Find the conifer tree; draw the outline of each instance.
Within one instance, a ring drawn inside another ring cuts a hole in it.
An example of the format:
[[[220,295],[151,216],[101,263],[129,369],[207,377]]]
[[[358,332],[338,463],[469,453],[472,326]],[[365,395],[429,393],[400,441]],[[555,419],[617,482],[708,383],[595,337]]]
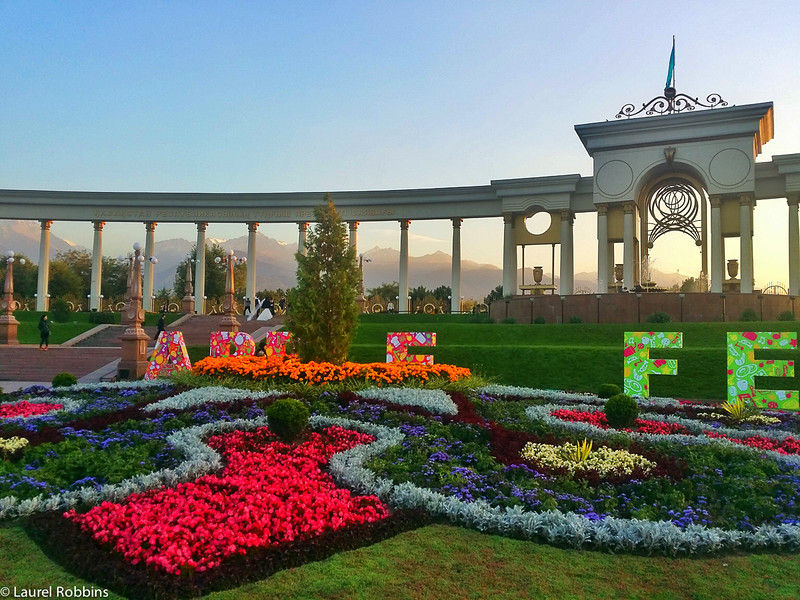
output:
[[[314,213],[316,224],[308,231],[305,256],[298,252],[297,285],[290,293],[287,329],[292,334],[294,350],[303,361],[326,361],[340,364],[345,361],[358,323],[359,308],[356,302],[357,290],[360,281],[354,249],[349,243],[345,224],[340,218],[329,195],[325,195],[326,204],[316,207]]]

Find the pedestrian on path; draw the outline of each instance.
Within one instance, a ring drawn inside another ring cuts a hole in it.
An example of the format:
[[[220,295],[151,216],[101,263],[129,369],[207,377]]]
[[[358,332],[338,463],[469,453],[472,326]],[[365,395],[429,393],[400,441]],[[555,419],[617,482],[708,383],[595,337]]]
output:
[[[49,346],[50,324],[47,314],[43,314],[40,318],[38,325],[38,327],[40,334],[40,341],[39,350],[47,351]]]
[[[165,315],[162,313],[158,321],[157,326],[157,331],[155,335],[154,340],[158,340],[158,339],[160,335],[165,329]]]

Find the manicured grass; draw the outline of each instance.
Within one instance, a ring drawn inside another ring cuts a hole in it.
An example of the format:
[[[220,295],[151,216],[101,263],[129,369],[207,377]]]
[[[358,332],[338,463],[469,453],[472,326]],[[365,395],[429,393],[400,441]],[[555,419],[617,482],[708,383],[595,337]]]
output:
[[[351,360],[368,362],[385,360],[386,333],[392,331],[433,331],[437,333],[437,347],[421,348],[419,352],[433,355],[436,362],[466,366],[478,373],[492,377],[499,383],[519,386],[580,391],[596,391],[599,385],[610,382],[622,386],[623,368],[623,336],[626,331],[681,331],[685,334],[681,350],[652,350],[651,358],[678,358],[678,376],[654,376],[650,378],[652,395],[699,399],[724,399],[726,392],[726,333],[730,331],[798,331],[797,323],[785,322],[627,324],[548,324],[543,325],[489,324],[472,324],[463,316],[393,315],[363,316],[350,353]],[[761,378],[759,385],[767,389],[800,389],[800,370],[791,378]],[[755,356],[766,359],[795,359],[793,351],[758,351]]]
[[[332,599],[418,599],[493,598],[515,600],[522,598],[611,598],[673,600],[690,598],[705,599],[787,599],[800,597],[800,562],[795,555],[774,554],[675,559],[625,555],[619,556],[589,551],[565,550],[444,525],[435,525],[404,533],[380,543],[278,573],[268,579],[205,596],[210,599],[273,598],[285,600],[309,598]],[[74,577],[49,560],[17,525],[4,525],[0,527],[0,585],[28,588],[93,585]],[[110,592],[108,598],[121,598]]]
[[[50,343],[55,345],[63,343],[97,326],[96,324],[89,322],[89,318],[92,313],[86,312],[76,312],[70,313],[68,322],[63,323],[54,321],[52,311],[47,315],[51,322],[51,328]],[[20,344],[39,344],[40,336],[38,329],[38,322],[42,313],[34,311],[17,311],[13,315],[19,322],[17,338]],[[144,326],[156,326],[160,313],[146,313]],[[165,320],[168,325],[183,315],[176,313],[168,313]],[[115,324],[120,324],[120,313],[113,313]]]
[[[383,542],[278,573],[268,579],[206,596],[210,598],[319,598],[323,599],[422,598],[440,599],[471,598],[521,598],[740,599],[787,599],[800,597],[800,562],[797,555],[761,554],[675,559],[561,549],[445,525],[433,525],[399,535]],[[559,389],[595,390],[600,383],[622,381],[622,332],[648,329],[639,325],[502,325],[470,324],[464,316],[434,316],[383,315],[363,318],[350,357],[356,361],[385,361],[385,338],[387,331],[437,331],[438,347],[421,351],[434,354],[437,362],[458,364],[494,377],[500,383]],[[721,398],[724,393],[725,359],[725,332],[739,330],[796,331],[795,323],[753,323],[665,324],[652,329],[684,331],[684,348],[652,356],[679,359],[679,376],[651,378],[653,394],[700,398]],[[17,523],[0,524],[0,585],[42,589],[49,586],[92,586],[64,571],[35,545]],[[765,377],[764,387],[799,389],[797,376],[789,381]],[[208,354],[207,345],[189,348],[193,362]],[[762,353],[767,358],[792,358],[792,353]]]

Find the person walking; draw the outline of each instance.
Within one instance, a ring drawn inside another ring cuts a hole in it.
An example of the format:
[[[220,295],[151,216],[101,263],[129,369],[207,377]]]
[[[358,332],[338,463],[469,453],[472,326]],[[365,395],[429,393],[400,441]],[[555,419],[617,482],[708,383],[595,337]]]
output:
[[[157,326],[157,331],[155,335],[154,340],[158,340],[158,339],[160,335],[165,329],[165,316],[162,312],[158,321]]]
[[[39,350],[47,351],[49,346],[50,324],[47,314],[43,314],[40,318],[38,325],[38,327],[40,334],[40,341]]]

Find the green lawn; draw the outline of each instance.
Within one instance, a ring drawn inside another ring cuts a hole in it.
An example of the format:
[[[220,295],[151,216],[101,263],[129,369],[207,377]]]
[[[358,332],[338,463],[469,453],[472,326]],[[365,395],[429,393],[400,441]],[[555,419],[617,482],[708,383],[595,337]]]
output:
[[[207,596],[220,599],[247,598],[396,599],[518,598],[733,599],[800,599],[800,558],[776,553],[676,559],[569,550],[491,535],[451,526],[434,525],[407,532],[366,548],[341,553],[322,561],[279,572],[267,579]],[[363,318],[350,357],[360,361],[384,361],[386,331],[436,331],[439,345],[431,351],[439,362],[466,365],[503,383],[556,389],[595,390],[601,382],[622,383],[622,332],[645,329],[640,325],[507,325],[471,324],[466,317],[380,315]],[[796,323],[666,324],[655,329],[684,331],[684,349],[657,355],[679,359],[679,376],[651,378],[653,394],[703,398],[721,398],[724,393],[725,359],[725,332],[740,330],[796,331]],[[32,541],[17,522],[0,524],[0,585],[31,589],[52,586],[92,585],[67,573]],[[800,388],[797,376],[790,381],[772,378],[764,380],[763,387]],[[200,346],[191,348],[193,361],[207,355],[209,349]],[[792,358],[776,352],[772,358]]]
[[[682,331],[684,335],[683,348],[678,350],[651,351],[651,358],[678,358],[678,376],[651,376],[651,394],[659,396],[704,399],[723,399],[726,392],[726,331],[798,331],[797,322],[625,324],[471,324],[465,316],[389,315],[371,315],[363,318],[350,353],[351,360],[364,361],[384,361],[386,333],[390,331],[433,331],[437,333],[437,348],[421,348],[419,353],[432,354],[436,362],[467,366],[477,373],[493,377],[498,383],[530,387],[579,391],[596,391],[600,384],[610,382],[622,386],[623,368],[623,334],[627,331]],[[791,378],[763,378],[759,384],[767,389],[800,389],[800,370]],[[794,359],[793,352],[759,351],[755,356],[767,359]]]
[[[376,598],[441,600],[467,598],[492,598],[514,600],[521,598],[594,599],[616,598],[650,600],[711,599],[794,599],[800,597],[800,563],[797,556],[772,554],[693,558],[672,558],[621,555],[561,549],[445,525],[433,525],[402,534],[368,547],[338,554],[325,560],[279,572],[270,578],[206,596],[213,599],[356,599],[371,600]],[[42,553],[19,526],[0,525],[0,585],[27,588],[89,586],[93,585],[69,574]],[[111,592],[108,598],[121,598]]]
[[[51,322],[50,344],[61,344],[97,326],[97,325],[88,321],[92,313],[86,312],[74,312],[69,314],[68,322],[57,322],[53,320],[53,314],[51,310],[47,315]],[[39,344],[40,336],[38,329],[38,321],[43,313],[34,311],[15,311],[14,316],[19,322],[17,337],[20,344]],[[160,313],[146,313],[144,325],[149,326],[156,326]],[[168,313],[165,320],[168,325],[183,315],[176,313]],[[112,313],[116,324],[120,323],[120,313]]]

